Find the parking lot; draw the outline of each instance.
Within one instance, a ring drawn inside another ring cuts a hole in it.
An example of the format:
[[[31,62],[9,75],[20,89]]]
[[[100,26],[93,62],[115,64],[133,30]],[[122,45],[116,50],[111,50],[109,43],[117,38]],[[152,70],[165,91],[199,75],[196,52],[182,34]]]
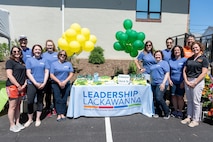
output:
[[[35,127],[34,123],[20,132],[14,133],[9,131],[9,124],[8,119],[6,115],[0,117],[0,140],[3,142],[9,142],[13,141],[16,142],[46,142],[50,141],[53,142],[84,142],[154,142],[158,141],[163,142],[187,142],[191,141],[198,142],[210,142],[213,138],[213,126],[207,123],[201,122],[199,126],[194,128],[189,127],[180,123],[180,119],[174,118],[170,118],[169,120],[165,120],[162,118],[150,118],[145,116],[141,114],[135,114],[129,116],[115,117],[105,118],[103,117],[97,118],[80,117],[76,119],[72,119],[68,118],[64,121],[58,122],[56,120],[56,116],[49,118],[44,118],[40,127]],[[26,119],[26,115],[22,115],[22,120]]]

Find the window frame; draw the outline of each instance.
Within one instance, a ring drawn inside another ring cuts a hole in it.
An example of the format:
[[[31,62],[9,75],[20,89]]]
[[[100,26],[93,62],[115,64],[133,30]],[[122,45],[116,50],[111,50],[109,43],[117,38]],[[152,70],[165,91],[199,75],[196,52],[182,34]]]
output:
[[[146,0],[148,1],[148,6],[146,7],[148,7],[147,11],[145,11],[137,10],[137,6],[138,0],[137,0],[136,5],[136,16],[137,14],[137,12],[146,12],[147,14],[147,19],[145,19],[137,18],[137,15],[136,17],[136,21],[139,22],[161,22],[162,14],[162,0],[160,0],[160,11],[159,12],[151,11],[150,10],[150,0]],[[155,19],[151,18],[150,17],[151,14],[159,14],[159,19]]]

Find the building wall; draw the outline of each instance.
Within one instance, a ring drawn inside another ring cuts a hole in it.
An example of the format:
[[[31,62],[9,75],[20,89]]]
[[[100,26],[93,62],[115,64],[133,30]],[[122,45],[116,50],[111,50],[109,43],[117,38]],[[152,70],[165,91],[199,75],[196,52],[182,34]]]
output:
[[[96,46],[101,46],[104,50],[104,56],[108,59],[133,59],[128,54],[122,51],[118,52],[113,49],[113,43],[116,41],[115,36],[116,31],[125,31],[123,27],[123,21],[130,18],[133,22],[133,29],[139,32],[143,32],[147,35],[145,40],[149,40],[153,41],[154,47],[156,49],[165,49],[165,41],[167,37],[181,34],[187,32],[188,24],[188,1],[184,0],[162,0],[162,17],[161,22],[157,23],[145,22],[135,22],[135,14],[136,0],[65,0],[64,25],[65,30],[69,28],[72,23],[77,23],[84,27],[88,28],[92,34],[94,34],[97,38]],[[28,46],[31,47],[36,43],[44,45],[46,39],[53,39],[57,45],[57,40],[62,36],[62,19],[61,4],[60,0],[9,0],[1,0],[0,7],[9,11],[11,20],[11,36],[13,40],[21,34],[27,35],[29,42]],[[89,53],[83,51],[79,56],[79,58],[88,58]]]

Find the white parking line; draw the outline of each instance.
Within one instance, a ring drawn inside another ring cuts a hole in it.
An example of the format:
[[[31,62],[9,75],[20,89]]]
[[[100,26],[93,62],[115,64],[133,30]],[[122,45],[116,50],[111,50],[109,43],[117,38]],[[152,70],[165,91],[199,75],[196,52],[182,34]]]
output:
[[[110,118],[109,117],[105,117],[105,124],[106,138],[106,142],[113,142],[112,135],[111,127]]]

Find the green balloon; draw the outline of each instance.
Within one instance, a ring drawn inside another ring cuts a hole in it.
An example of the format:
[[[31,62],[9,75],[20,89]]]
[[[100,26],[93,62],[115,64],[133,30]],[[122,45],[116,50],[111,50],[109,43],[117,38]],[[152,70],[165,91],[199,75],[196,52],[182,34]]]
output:
[[[121,51],[125,50],[125,49],[123,45],[120,44],[122,43],[116,42],[113,44],[114,49],[117,51]]]
[[[132,46],[128,44],[125,46],[125,50],[123,50],[127,53],[130,53],[132,50]]]
[[[144,41],[145,38],[145,34],[143,32],[139,32],[137,36],[137,39],[143,41]]]
[[[132,21],[130,19],[126,19],[125,21],[124,19],[123,25],[126,30],[131,29],[133,24],[132,25]]]
[[[145,46],[144,42],[142,42],[142,46],[139,47],[138,50],[143,50]]]
[[[141,50],[141,49],[143,46],[143,42],[140,40],[135,40],[133,43],[133,48],[136,50]]]
[[[128,35],[125,33],[121,33],[123,34],[119,34],[119,41],[123,42],[127,42],[128,38]]]
[[[134,49],[130,52],[130,56],[132,57],[136,57],[138,55],[138,51]]]
[[[132,30],[131,29],[130,35],[127,37],[129,37],[128,40],[132,43],[136,40],[137,40],[138,33],[136,31]]]
[[[117,51],[119,51],[121,47],[120,43],[119,42],[115,42],[113,45],[114,49]]]
[[[118,41],[120,36],[123,32],[121,31],[117,31],[115,36]]]

